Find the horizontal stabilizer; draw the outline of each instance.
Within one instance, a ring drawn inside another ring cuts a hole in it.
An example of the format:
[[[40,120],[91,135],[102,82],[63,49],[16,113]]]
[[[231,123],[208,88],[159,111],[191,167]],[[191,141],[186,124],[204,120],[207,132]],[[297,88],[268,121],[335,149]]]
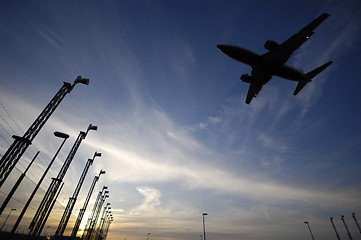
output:
[[[307,77],[311,79],[312,79],[317,75],[324,70],[330,65],[334,62],[330,61],[325,64],[313,70],[306,74]]]
[[[330,61],[325,64],[313,70],[306,74],[306,77],[310,79],[312,79],[317,75],[324,70],[330,65],[334,62]],[[293,95],[297,95],[298,93],[308,82],[298,82],[298,83],[294,92]]]
[[[298,82],[298,83],[294,92],[293,95],[297,95],[298,93],[308,82]]]

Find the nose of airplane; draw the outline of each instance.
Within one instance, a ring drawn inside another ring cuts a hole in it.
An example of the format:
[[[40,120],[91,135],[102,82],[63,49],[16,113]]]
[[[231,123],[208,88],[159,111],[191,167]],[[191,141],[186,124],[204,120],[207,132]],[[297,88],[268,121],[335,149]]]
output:
[[[235,47],[231,45],[228,45],[218,44],[217,47],[220,51],[229,56],[231,56],[234,51],[235,51]]]
[[[227,45],[219,44],[218,43],[217,47],[220,51],[224,52],[227,51]]]

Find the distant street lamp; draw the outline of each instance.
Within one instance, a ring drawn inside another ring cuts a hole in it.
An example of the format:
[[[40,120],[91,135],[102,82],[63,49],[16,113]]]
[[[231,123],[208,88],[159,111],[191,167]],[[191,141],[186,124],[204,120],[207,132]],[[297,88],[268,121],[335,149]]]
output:
[[[304,223],[307,225],[311,235],[312,239],[314,240],[314,236],[313,235],[310,227],[308,222],[305,221]]]
[[[353,218],[361,234],[361,229],[359,225],[355,216],[355,213],[352,213]]]
[[[350,239],[350,240],[354,240],[353,239],[349,230],[344,219],[344,215],[341,215],[341,218],[343,222],[347,232]]]
[[[204,216],[209,214],[205,213],[204,213],[202,214],[203,220],[203,231],[204,229],[203,239],[206,240],[205,224],[205,220]]]
[[[1,232],[8,219],[12,211],[15,211],[17,209],[11,209],[9,213],[2,226],[0,230]]]

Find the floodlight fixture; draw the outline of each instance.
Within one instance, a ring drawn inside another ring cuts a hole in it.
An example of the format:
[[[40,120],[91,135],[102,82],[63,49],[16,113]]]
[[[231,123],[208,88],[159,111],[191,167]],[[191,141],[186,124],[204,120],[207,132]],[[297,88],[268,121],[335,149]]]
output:
[[[61,132],[55,131],[54,134],[56,137],[63,138],[65,139],[69,138],[69,135]]]
[[[94,154],[94,157],[93,158],[97,157],[101,157],[102,154],[101,153],[96,151]]]
[[[74,84],[74,85],[78,83],[81,83],[87,85],[89,84],[89,79],[87,78],[83,78],[80,76],[79,76],[75,79]]]
[[[95,130],[96,131],[98,127],[94,125],[90,124],[87,130],[87,132],[90,130]]]

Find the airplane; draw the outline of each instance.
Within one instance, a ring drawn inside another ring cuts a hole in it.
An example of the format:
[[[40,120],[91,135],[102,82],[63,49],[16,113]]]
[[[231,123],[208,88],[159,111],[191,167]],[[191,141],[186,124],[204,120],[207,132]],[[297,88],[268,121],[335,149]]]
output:
[[[240,77],[241,81],[250,84],[245,102],[249,104],[254,97],[256,97],[262,88],[274,75],[288,80],[297,81],[298,83],[294,92],[293,95],[297,95],[300,90],[317,75],[333,63],[330,61],[306,74],[285,64],[292,54],[297,49],[314,34],[313,30],[321,24],[330,14],[324,13],[318,17],[295,34],[287,40],[280,44],[272,40],[267,40],[264,45],[264,48],[269,51],[262,55],[260,55],[247,49],[237,46],[220,44],[216,47],[226,55],[235,60],[245,64],[251,66],[251,76],[244,74]]]

